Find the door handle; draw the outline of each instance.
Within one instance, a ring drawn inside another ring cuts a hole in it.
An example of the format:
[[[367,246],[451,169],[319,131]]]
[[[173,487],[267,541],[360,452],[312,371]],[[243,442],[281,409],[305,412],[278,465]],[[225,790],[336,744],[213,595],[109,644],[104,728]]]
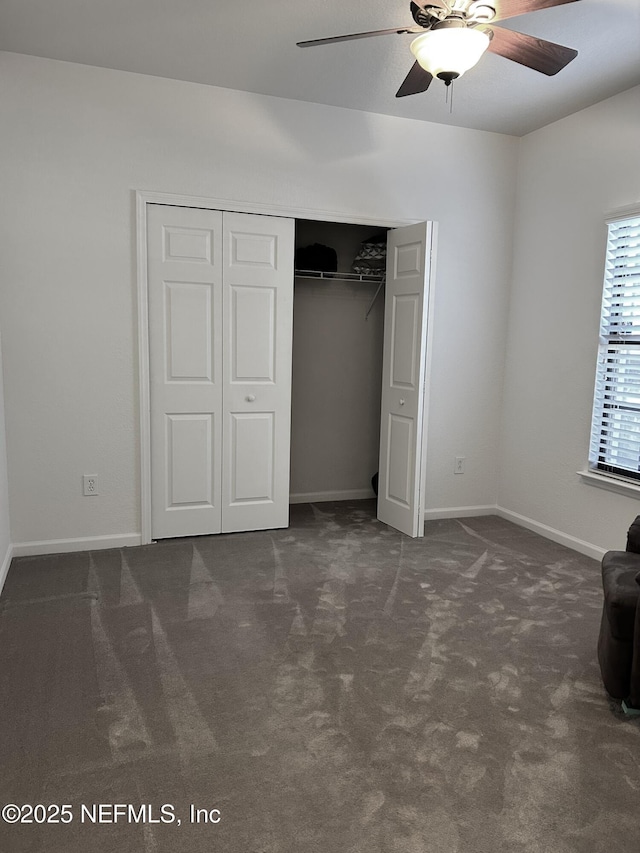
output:
[[[399,401],[399,405],[402,406],[406,405],[405,404],[405,401],[402,397]]]
[[[255,395],[251,394],[245,397],[245,400],[248,402],[254,402],[256,398]]]

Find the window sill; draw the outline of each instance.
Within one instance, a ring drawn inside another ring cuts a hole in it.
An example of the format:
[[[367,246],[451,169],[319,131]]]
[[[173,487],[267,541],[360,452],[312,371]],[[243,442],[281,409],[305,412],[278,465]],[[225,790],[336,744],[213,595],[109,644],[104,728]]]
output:
[[[602,472],[597,472],[590,470],[576,472],[586,484],[612,491],[625,495],[629,497],[640,498],[640,481],[637,485],[626,480],[624,478]]]

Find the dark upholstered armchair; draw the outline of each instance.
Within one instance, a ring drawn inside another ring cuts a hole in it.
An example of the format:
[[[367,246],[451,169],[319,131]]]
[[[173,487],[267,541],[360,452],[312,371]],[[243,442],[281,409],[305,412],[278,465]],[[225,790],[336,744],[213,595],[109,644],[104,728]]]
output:
[[[626,551],[608,551],[602,559],[602,579],[604,595],[604,603],[598,645],[598,657],[604,685],[607,691],[612,697],[623,700],[623,708],[627,714],[640,715],[640,607],[638,603],[640,596],[640,517],[638,515],[628,530]]]

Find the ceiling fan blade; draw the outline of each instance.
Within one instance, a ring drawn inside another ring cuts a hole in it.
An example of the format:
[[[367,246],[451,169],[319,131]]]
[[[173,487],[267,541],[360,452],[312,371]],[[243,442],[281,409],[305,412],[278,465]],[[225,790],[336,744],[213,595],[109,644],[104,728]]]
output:
[[[491,26],[487,29],[492,36],[488,50],[494,53],[549,76],[555,75],[577,56],[578,51],[561,45],[519,32]]]
[[[491,23],[544,9],[562,5],[573,2],[577,2],[577,0],[487,0],[488,4],[496,9],[496,14]]]
[[[433,78],[431,74],[420,66],[418,62],[416,61],[409,72],[396,94],[397,98],[420,93],[427,90]]]
[[[327,44],[347,41],[377,36],[392,34],[418,33],[425,31],[420,27],[413,26],[411,27],[403,27],[358,33],[332,37],[304,41],[296,43],[298,47],[310,47]]]

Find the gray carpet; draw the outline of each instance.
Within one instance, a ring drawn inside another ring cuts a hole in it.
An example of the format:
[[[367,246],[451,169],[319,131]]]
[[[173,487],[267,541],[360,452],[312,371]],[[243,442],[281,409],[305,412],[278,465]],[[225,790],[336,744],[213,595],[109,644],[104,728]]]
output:
[[[411,540],[375,521],[373,502],[293,506],[290,529],[170,541],[146,547],[14,560],[1,601],[0,803],[68,804],[71,823],[0,825],[0,850],[15,853],[181,853],[604,853],[636,853],[640,848],[640,722],[625,718],[602,689],[595,654],[602,597],[598,563],[495,517],[428,522],[424,540]],[[220,821],[191,823],[190,804]],[[133,813],[114,811],[112,804],[132,805]]]

